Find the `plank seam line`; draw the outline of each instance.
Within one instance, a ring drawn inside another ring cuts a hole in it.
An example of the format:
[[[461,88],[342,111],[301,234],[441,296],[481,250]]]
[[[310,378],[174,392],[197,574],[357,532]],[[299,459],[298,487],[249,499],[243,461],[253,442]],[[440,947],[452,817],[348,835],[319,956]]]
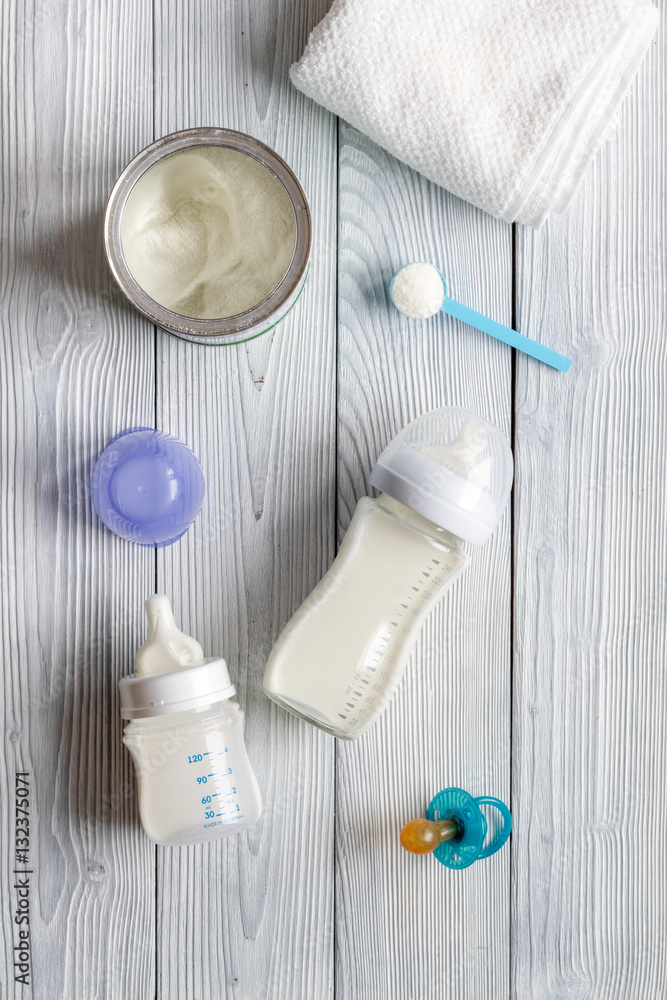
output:
[[[336,229],[335,282],[335,354],[334,377],[335,420],[334,435],[335,443],[334,484],[334,552],[337,551],[339,515],[339,359],[339,311],[340,255],[340,118],[336,117]],[[332,975],[333,997],[337,1000],[337,956],[338,946],[337,903],[337,882],[338,878],[337,851],[337,805],[338,783],[337,778],[338,748],[336,740],[334,746],[333,777],[334,784],[333,817],[333,936]]]
[[[509,645],[510,681],[509,702],[510,711],[509,756],[510,765],[509,786],[509,807],[511,813],[513,808],[513,762],[514,685],[515,617],[515,502],[513,485],[510,512],[510,625]],[[509,917],[508,940],[508,995],[511,1000],[513,993],[513,902],[512,897],[513,851],[510,841],[509,864]],[[517,330],[517,224],[512,222],[511,287],[511,327]],[[516,448],[517,353],[513,347],[512,352],[511,394],[511,448],[514,457]]]
[[[159,945],[158,928],[159,894],[158,846],[155,845],[154,854],[154,999],[158,1000],[159,988]],[[152,142],[156,139],[157,124],[156,119],[156,19],[157,15],[156,0],[152,0],[151,14],[152,18]],[[158,427],[158,328],[154,324],[153,329],[154,389],[154,427]],[[158,593],[158,548],[154,547],[154,592]]]

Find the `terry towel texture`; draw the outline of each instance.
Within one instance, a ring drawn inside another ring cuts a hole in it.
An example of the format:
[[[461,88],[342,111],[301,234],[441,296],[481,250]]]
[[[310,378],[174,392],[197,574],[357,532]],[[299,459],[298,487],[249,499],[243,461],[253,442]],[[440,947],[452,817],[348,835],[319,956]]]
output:
[[[384,148],[432,180],[497,217],[538,227],[549,213],[565,210],[590,160],[614,126],[616,114],[656,30],[659,13],[647,0],[336,0],[327,15],[311,33],[303,58],[291,68],[291,80],[300,90],[371,137]]]

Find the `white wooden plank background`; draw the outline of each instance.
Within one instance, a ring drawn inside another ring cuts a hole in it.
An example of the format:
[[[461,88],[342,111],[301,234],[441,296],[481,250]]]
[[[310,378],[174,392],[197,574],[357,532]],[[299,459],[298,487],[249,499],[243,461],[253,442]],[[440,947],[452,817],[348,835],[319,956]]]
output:
[[[276,332],[233,349],[200,348],[165,336],[158,340],[158,423],[189,441],[203,461],[208,487],[207,502],[197,527],[182,544],[159,551],[158,586],[174,597],[185,625],[227,658],[245,711],[247,748],[257,771],[264,803],[263,817],[253,832],[188,851],[158,851],[158,997],[166,1000],[325,997],[332,991],[334,857],[333,853],[334,757],[333,740],[273,706],[260,690],[264,664],[277,633],[324,572],[334,555],[335,481],[335,358],[336,138],[336,120],[291,88],[286,72],[327,7],[320,1],[297,5],[267,0],[222,5],[216,0],[161,3],[156,7],[156,135],[196,124],[221,124],[254,134],[282,154],[301,178],[313,209],[315,238],[312,267],[302,301]]]
[[[152,422],[154,390],[154,332],[126,307],[112,284],[103,256],[101,209],[113,180],[128,158],[152,137],[151,58],[151,12],[148,3],[121,0],[100,10],[93,3],[2,4],[2,15],[2,340],[1,385],[2,568],[3,734],[1,855],[3,876],[1,997],[31,996],[43,998],[136,997],[152,996],[154,975],[154,852],[137,827],[131,768],[122,747],[117,684],[143,631],[137,611],[154,578],[153,553],[124,544],[103,529],[90,508],[89,483],[93,461],[108,439],[124,427]],[[30,770],[33,806],[31,819],[33,990],[14,984],[13,961],[14,773]]]
[[[291,89],[286,71],[327,6],[326,0],[7,1],[1,8],[2,140],[0,433],[3,708],[0,851],[2,873],[0,999],[71,1000],[440,1000],[444,998],[658,998],[666,996],[666,882],[660,847],[667,816],[665,791],[667,471],[665,305],[665,101],[664,28],[623,110],[618,133],[601,153],[568,214],[535,233],[496,222],[430,184]],[[274,637],[332,559],[377,454],[401,425],[429,407],[459,402],[498,422],[514,440],[517,475],[513,512],[426,626],[400,692],[377,727],[355,744],[339,744],[269,704],[260,691],[263,664]],[[285,156],[307,188],[315,221],[313,266],[302,302],[274,334],[235,348],[197,348],[154,331],[123,303],[104,266],[100,215],[121,166],[156,135],[198,124],[228,125],[255,134]],[[255,831],[205,848],[154,849],[139,830],[129,758],[122,745],[116,687],[143,635],[142,602],[156,585],[170,593],[184,627],[229,661],[247,717],[248,746],[262,786],[266,813]],[[205,508],[187,537],[157,555],[121,542],[100,527],[90,505],[88,482],[95,456],[119,429],[153,422],[187,440],[201,457],[209,483]],[[459,874],[401,852],[399,828],[449,783],[510,800],[516,824],[510,849]],[[459,298],[576,356],[568,376],[548,371],[444,316],[421,325],[403,320],[387,306],[386,283],[397,265],[421,257],[440,262]],[[32,772],[33,987],[13,984],[13,773]]]
[[[566,386],[543,371],[536,373],[519,359],[516,384],[515,593],[512,803],[517,832],[512,847],[513,987],[517,997],[667,997],[667,866],[661,846],[667,824],[666,768],[667,667],[667,354],[665,304],[667,206],[665,200],[665,20],[623,110],[618,133],[601,151],[567,217],[550,220],[541,232],[518,232],[517,315],[526,332],[552,331],[557,349],[574,343],[575,367]]]
[[[405,854],[396,836],[407,819],[422,814],[436,791],[454,785],[509,800],[510,758],[510,520],[508,516],[490,546],[476,552],[470,569],[427,623],[400,692],[376,726],[358,742],[337,745],[337,987],[341,999],[507,997],[509,982],[509,851],[462,874]],[[497,422],[511,436],[512,356],[498,344],[441,315],[425,324],[407,320],[388,304],[386,286],[400,264],[419,259],[438,261],[450,280],[451,293],[509,323],[511,318],[512,229],[446,193],[396,161],[350,127],[341,124],[339,171],[340,198],[338,404],[339,424],[339,526],[341,538],[359,496],[368,493],[368,477],[375,458],[400,428],[423,411],[449,403],[462,404]]]

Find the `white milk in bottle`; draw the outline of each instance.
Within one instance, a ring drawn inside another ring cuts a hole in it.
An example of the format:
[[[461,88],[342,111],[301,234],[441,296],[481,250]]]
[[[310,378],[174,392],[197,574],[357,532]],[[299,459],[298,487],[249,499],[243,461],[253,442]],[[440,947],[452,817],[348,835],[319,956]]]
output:
[[[232,699],[235,693],[223,658],[205,658],[199,643],[176,628],[169,600],[164,595],[154,595],[145,602],[150,635],[135,657],[135,673],[120,681],[121,715],[130,721],[123,738],[134,759],[139,785],[139,808],[142,825],[149,838],[161,845],[175,846],[199,843],[240,832],[256,823],[261,813],[261,800],[258,785],[248,759],[243,734],[243,713]]]
[[[380,716],[399,683],[425,617],[468,564],[462,539],[479,545],[487,540],[499,522],[512,486],[512,457],[509,443],[498,427],[460,408],[444,408],[423,415],[403,430],[382,453],[371,475],[371,484],[383,491],[377,499],[361,498],[333,565],[281,633],[269,657],[264,678],[264,690],[276,703],[337,737],[351,739],[361,734]]]

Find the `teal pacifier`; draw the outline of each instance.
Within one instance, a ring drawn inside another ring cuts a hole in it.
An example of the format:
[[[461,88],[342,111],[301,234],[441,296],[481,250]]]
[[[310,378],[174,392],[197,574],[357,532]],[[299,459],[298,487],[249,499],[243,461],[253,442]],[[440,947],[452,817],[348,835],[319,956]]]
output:
[[[452,787],[439,792],[432,800],[428,807],[425,819],[415,819],[406,824],[401,831],[401,844],[408,851],[415,854],[432,853],[445,866],[454,869],[466,868],[476,860],[489,857],[498,851],[508,839],[512,826],[511,812],[501,800],[487,796],[474,797],[460,788]],[[491,805],[500,812],[503,821],[500,829],[489,845],[483,846],[487,833],[487,821],[480,805]]]

